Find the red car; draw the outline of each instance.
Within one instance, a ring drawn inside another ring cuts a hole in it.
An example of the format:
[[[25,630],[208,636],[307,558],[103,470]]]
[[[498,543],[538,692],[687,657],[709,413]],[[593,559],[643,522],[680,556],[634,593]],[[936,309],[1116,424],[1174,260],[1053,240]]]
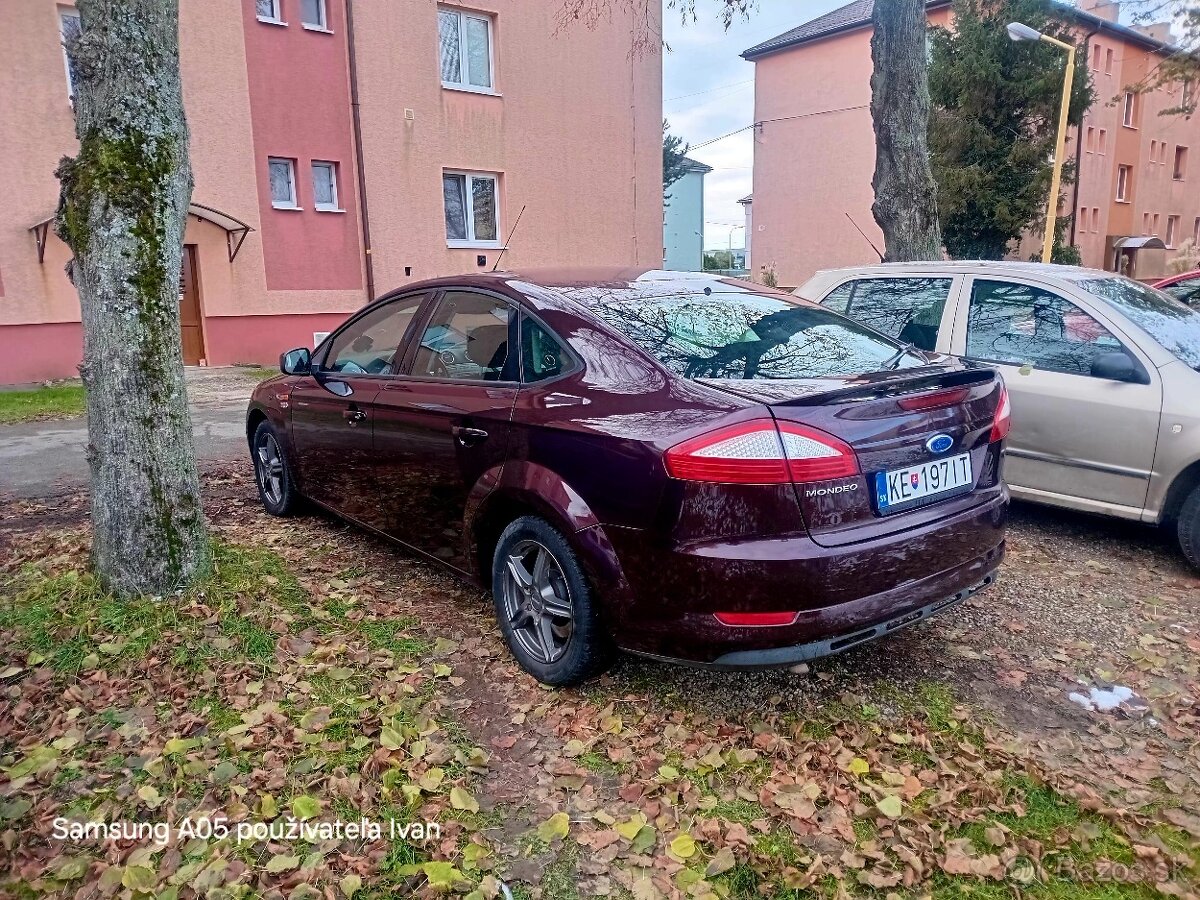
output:
[[[787,666],[856,646],[937,614],[992,582],[1003,555],[1008,497],[999,469],[1009,422],[1006,390],[993,369],[924,354],[820,306],[741,281],[681,273],[607,271],[474,275],[416,283],[367,306],[315,349],[284,353],[281,375],[259,385],[251,400],[246,427],[263,504],[275,516],[293,513],[305,498],[492,588],[500,630],[521,666],[547,684],[575,683],[601,670],[614,647],[657,658],[729,668]]]
[[[1192,306],[1200,306],[1200,269],[1168,278],[1154,284],[1153,287],[1164,291],[1182,302]]]

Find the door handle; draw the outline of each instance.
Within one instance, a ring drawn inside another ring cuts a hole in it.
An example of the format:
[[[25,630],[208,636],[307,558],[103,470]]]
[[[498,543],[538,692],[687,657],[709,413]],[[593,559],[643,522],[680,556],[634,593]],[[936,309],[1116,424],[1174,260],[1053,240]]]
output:
[[[356,407],[352,407],[343,411],[343,416],[351,427],[356,426],[367,419],[367,413]]]
[[[481,442],[489,436],[486,430],[471,427],[453,426],[451,430],[452,435],[457,438],[458,442],[465,447],[472,446]]]

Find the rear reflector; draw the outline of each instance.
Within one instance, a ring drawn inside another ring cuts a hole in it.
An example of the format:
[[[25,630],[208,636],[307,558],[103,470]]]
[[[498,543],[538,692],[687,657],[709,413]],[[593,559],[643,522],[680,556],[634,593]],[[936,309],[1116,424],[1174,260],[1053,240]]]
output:
[[[667,450],[663,457],[669,475],[678,479],[716,483],[772,484],[802,483],[851,476],[859,473],[858,461],[851,447],[831,435],[805,426],[765,419],[745,422],[725,427],[682,443]]]
[[[904,411],[920,411],[940,408],[957,405],[963,401],[969,394],[969,388],[957,388],[937,392],[904,397],[898,400],[898,404]]]
[[[1011,431],[1011,411],[1009,395],[1005,386],[1001,383],[999,399],[992,429],[989,438],[990,443],[1005,440]]]
[[[715,618],[721,623],[727,626],[741,627],[781,626],[793,624],[798,616],[798,612],[719,612],[714,614]]]

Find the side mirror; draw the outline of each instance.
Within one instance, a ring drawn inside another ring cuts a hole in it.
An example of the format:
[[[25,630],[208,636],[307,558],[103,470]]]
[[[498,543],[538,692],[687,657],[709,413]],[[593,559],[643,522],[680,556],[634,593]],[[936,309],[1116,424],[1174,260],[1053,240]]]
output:
[[[1140,383],[1148,383],[1148,378],[1134,359],[1124,351],[1111,351],[1100,354],[1093,359],[1090,374],[1094,377],[1123,382]]]
[[[283,374],[292,375],[309,374],[311,364],[311,351],[307,348],[297,348],[281,354],[279,366]]]

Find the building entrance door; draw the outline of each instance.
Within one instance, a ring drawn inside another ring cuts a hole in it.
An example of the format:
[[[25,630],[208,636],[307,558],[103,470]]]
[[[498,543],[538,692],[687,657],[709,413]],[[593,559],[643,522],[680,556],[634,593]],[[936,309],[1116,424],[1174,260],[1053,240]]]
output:
[[[183,359],[184,365],[199,365],[205,357],[201,313],[196,275],[196,245],[185,245],[180,283],[180,317]]]

